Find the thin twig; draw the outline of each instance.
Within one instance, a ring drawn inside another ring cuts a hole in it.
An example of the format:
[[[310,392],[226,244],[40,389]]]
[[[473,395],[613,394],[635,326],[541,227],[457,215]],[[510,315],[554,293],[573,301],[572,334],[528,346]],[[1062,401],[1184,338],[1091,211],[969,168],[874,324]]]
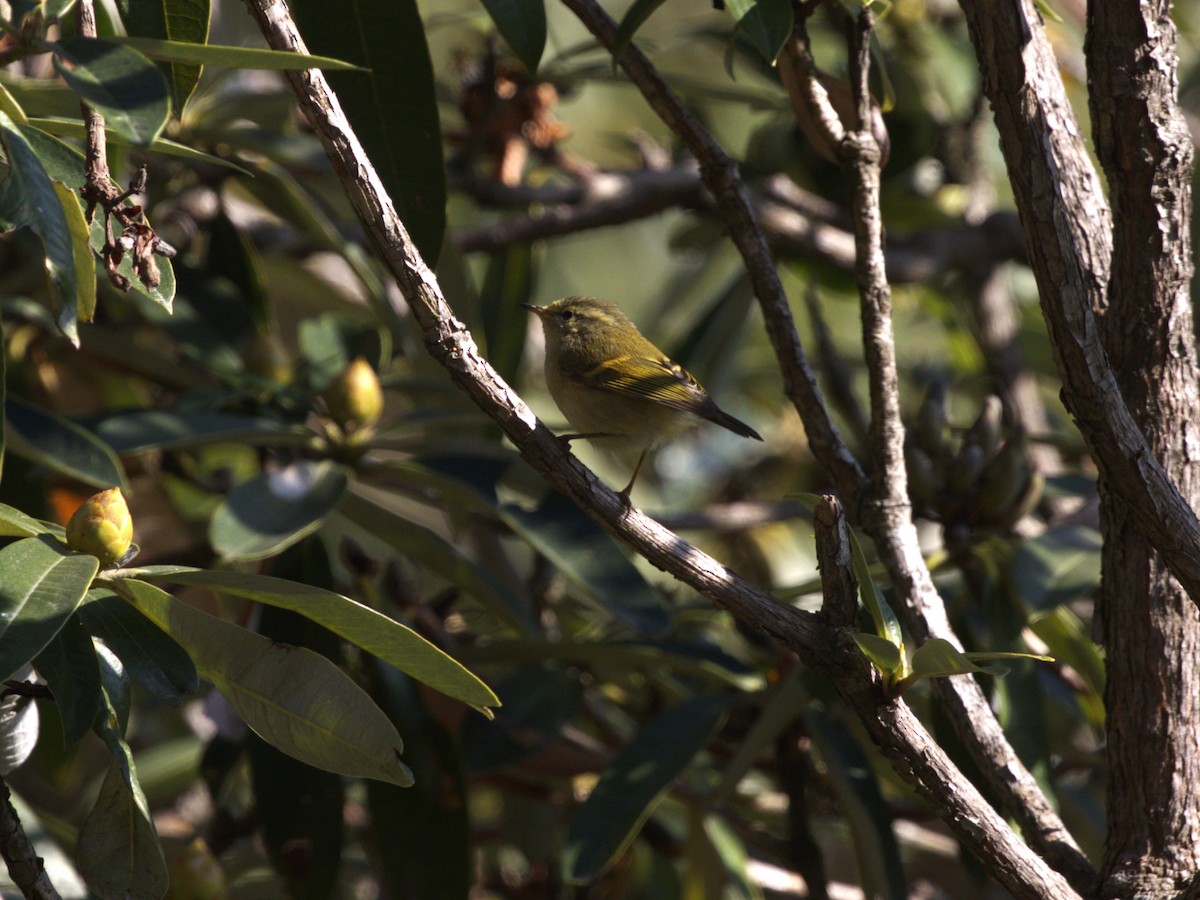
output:
[[[870,374],[872,493],[860,509],[863,526],[874,542],[899,599],[906,624],[919,643],[937,636],[961,648],[921,553],[908,496],[891,314],[891,298],[883,263],[883,240],[879,201],[879,154],[870,124],[868,81],[870,8],[864,7],[858,20],[850,67],[856,102],[856,128],[845,131],[815,75],[800,19],[795,40],[788,46],[805,72],[798,87],[830,132],[830,140],[841,134],[842,169],[851,187],[859,259],[857,271],[862,307],[866,363]],[[967,677],[934,680],[958,733],[1007,811],[1019,822],[1033,845],[1080,890],[1088,890],[1096,873],[1035,781],[1013,750],[977,682]]]
[[[705,187],[715,199],[733,241],[743,257],[764,317],[764,323],[784,378],[786,393],[802,419],[812,452],[835,483],[848,504],[855,504],[866,483],[865,475],[828,415],[819,387],[797,334],[788,301],[779,278],[769,246],[757,224],[749,194],[735,164],[661,77],[647,58],[631,44],[625,48],[618,62],[665,124],[681,139],[699,163]],[[565,4],[603,45],[611,50],[616,37],[616,25],[594,0],[564,0]]]
[[[793,648],[805,662],[828,674],[855,709],[868,732],[900,772],[925,795],[962,840],[1015,895],[1022,897],[1073,898],[1070,886],[1021,842],[937,745],[905,704],[886,697],[866,660],[848,637],[824,625],[818,617],[783,604],[626,504],[582,466],[484,361],[466,328],[452,316],[434,276],[421,259],[323,75],[316,69],[288,74],[306,116],[321,139],[334,168],[382,258],[396,278],[414,318],[420,323],[427,349],[462,389],[504,430],[528,461],[599,523],[649,561],[696,589],[732,614]],[[283,0],[251,0],[250,6],[272,49],[307,52]],[[594,5],[589,14],[604,16]]]
[[[851,373],[833,345],[832,337],[822,312],[820,300],[815,284],[810,283],[805,290],[804,299],[809,313],[810,323],[818,349],[817,358],[824,373],[830,399],[846,420],[851,431],[864,446],[868,441],[869,423],[853,390]]]
[[[9,875],[24,897],[30,900],[60,900],[60,896],[45,871],[43,863],[25,832],[19,817],[12,804],[9,789],[5,781],[0,777],[0,855],[5,861]]]

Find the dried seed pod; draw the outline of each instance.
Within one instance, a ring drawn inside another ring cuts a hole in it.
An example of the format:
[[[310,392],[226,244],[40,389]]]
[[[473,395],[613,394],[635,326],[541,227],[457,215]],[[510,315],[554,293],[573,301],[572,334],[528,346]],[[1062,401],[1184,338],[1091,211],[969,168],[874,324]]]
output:
[[[66,527],[67,544],[71,549],[95,556],[102,565],[108,565],[123,558],[131,546],[133,531],[132,521],[125,499],[117,486],[89,497],[73,514]]]

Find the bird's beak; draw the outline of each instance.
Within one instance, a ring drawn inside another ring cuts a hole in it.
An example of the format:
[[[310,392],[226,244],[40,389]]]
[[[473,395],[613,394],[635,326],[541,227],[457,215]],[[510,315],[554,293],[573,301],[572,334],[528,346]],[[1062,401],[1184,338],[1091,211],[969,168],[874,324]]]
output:
[[[521,307],[543,318],[547,314],[547,310],[545,308],[530,304],[521,304]]]

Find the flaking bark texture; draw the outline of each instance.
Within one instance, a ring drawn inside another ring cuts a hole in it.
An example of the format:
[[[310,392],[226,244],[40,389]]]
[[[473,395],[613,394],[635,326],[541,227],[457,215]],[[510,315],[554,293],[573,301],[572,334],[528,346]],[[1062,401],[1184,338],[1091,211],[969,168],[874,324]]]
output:
[[[1107,2],[1089,3],[1087,50],[1091,109],[1097,152],[1108,180],[1114,227],[1110,286],[1101,326],[1104,343],[1122,391],[1153,452],[1194,509],[1200,493],[1197,468],[1200,446],[1196,412],[1200,407],[1192,307],[1189,293],[1192,143],[1177,103],[1176,36],[1167,1]],[[1102,483],[1101,525],[1104,538],[1100,616],[1107,657],[1108,803],[1109,826],[1102,872],[1102,897],[1161,897],[1179,891],[1200,867],[1200,613],[1167,569],[1127,507]]]

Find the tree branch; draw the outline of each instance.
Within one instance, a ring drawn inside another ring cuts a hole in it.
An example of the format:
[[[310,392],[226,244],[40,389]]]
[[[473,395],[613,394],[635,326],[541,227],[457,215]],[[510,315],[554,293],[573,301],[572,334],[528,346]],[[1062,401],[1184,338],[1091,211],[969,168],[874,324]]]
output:
[[[676,207],[715,211],[716,203],[704,189],[698,168],[693,164],[670,169],[599,173],[579,182],[512,186],[464,173],[450,173],[450,185],[490,208],[514,208],[536,203],[550,208],[541,213],[512,215],[492,224],[456,228],[451,237],[462,252],[494,252],[512,245],[638,220]],[[920,231],[886,240],[885,253],[888,278],[893,283],[913,283],[937,279],[956,271],[973,271],[983,266],[1024,259],[1024,242],[1016,215],[1000,211],[977,223]],[[842,270],[853,272],[855,260],[854,237],[845,211],[800,189],[784,175],[772,177],[761,189],[747,189],[754,214],[770,247],[782,256],[815,257]]]
[[[871,124],[868,86],[870,8],[865,6],[857,21],[850,61],[856,125],[846,131],[816,75],[804,32],[804,19],[798,18],[797,35],[788,45],[789,63],[780,68],[793,80],[789,92],[801,95],[830,142],[839,147],[843,172],[851,188],[858,261],[856,271],[862,306],[865,355],[871,383],[870,451],[872,456],[872,489],[860,509],[863,527],[872,538],[901,602],[906,625],[919,643],[938,636],[962,650],[921,553],[908,496],[891,312],[891,295],[883,265],[879,151]],[[1080,890],[1087,890],[1095,880],[1095,872],[1030,773],[1016,755],[977,682],[968,678],[935,679],[936,688],[961,739],[1006,809],[1021,825],[1031,843]]]
[[[60,896],[45,871],[42,860],[26,834],[11,801],[8,785],[0,777],[0,854],[3,858],[13,882],[28,900],[60,900]]]
[[[1107,307],[1112,241],[1110,215],[1099,180],[1088,157],[1039,13],[1031,0],[960,0],[983,75],[985,92],[993,108],[1014,195],[1025,228],[1028,254],[1039,288],[1042,308],[1063,386],[1063,398],[1093,452],[1105,481],[1131,510],[1169,568],[1196,604],[1200,605],[1200,521],[1153,453],[1120,391],[1102,342],[1095,311]]]
[[[381,256],[397,280],[431,354],[482,409],[497,422],[530,463],[605,528],[657,566],[690,585],[728,611],[793,648],[803,660],[829,674],[860,715],[870,734],[900,771],[941,810],[947,823],[1013,893],[1020,897],[1067,898],[1075,896],[1064,880],[1023,844],[946,757],[905,705],[887,699],[867,662],[848,637],[822,625],[819,619],[780,602],[625,504],[601,483],[548,431],[480,355],[466,328],[452,316],[434,277],[417,252],[322,74],[315,69],[288,74],[302,107],[324,145],[335,170]],[[254,0],[249,5],[273,49],[307,52],[282,0]]]

